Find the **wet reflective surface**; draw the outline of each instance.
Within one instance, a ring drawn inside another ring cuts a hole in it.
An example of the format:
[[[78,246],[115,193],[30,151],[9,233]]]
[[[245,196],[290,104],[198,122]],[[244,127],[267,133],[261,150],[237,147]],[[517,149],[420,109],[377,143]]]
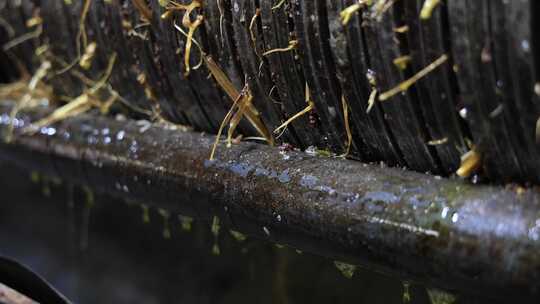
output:
[[[124,203],[77,188],[70,189],[65,182],[54,181],[0,164],[0,188],[2,199],[0,206],[0,254],[13,257],[41,274],[62,292],[77,303],[405,303],[429,303],[427,291],[422,287],[404,284],[400,281],[356,267],[352,269],[342,264],[288,248],[250,239],[236,232],[231,233],[227,227],[184,217],[161,210],[151,209],[140,203]],[[215,256],[217,244],[220,254]],[[353,269],[352,278],[347,278]]]

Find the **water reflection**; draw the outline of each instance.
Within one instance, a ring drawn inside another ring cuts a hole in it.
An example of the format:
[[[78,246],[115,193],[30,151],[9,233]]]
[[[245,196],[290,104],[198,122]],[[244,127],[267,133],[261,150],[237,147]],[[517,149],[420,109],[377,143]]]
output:
[[[129,204],[90,194],[85,190],[51,182],[50,197],[44,197],[41,192],[42,179],[23,172],[1,164],[0,189],[3,198],[0,207],[0,253],[14,257],[43,275],[62,292],[78,303],[332,303],[404,303],[429,303],[425,289],[415,285],[404,285],[398,280],[308,254],[295,249],[254,240],[217,223],[215,218],[203,221],[161,210],[157,210],[140,203]],[[345,277],[338,268],[345,272]]]

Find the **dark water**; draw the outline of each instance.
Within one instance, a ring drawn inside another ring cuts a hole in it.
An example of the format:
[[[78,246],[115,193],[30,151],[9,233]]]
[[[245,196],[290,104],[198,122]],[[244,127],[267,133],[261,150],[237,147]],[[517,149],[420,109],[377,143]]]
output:
[[[149,222],[144,221],[145,213],[140,204],[119,202],[111,198],[96,196],[93,201],[81,188],[75,188],[72,195],[65,182],[46,180],[0,163],[0,254],[10,256],[29,266],[43,276],[68,297],[78,303],[315,303],[404,303],[408,300],[401,281],[362,269],[357,268],[352,279],[344,278],[332,261],[306,253],[300,253],[292,248],[279,248],[275,245],[250,239],[240,242],[234,238],[226,227],[222,227],[217,238],[211,233],[211,223],[194,220],[191,231],[184,230],[176,214],[170,214],[167,231],[164,218],[158,210],[148,210]],[[410,303],[430,303],[424,287],[412,285],[409,289]],[[220,251],[219,256],[211,253],[216,240]]]

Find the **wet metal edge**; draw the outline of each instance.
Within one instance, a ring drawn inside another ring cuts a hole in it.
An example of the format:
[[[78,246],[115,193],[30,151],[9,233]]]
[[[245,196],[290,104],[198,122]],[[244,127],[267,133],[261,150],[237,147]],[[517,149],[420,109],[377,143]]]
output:
[[[11,143],[0,143],[0,158],[112,195],[153,205],[178,213],[209,219],[216,215],[231,228],[256,237],[266,239],[338,260],[356,264],[395,276],[458,292],[497,299],[509,298],[532,302],[539,297],[540,275],[540,196],[537,190],[468,184],[462,181],[341,159],[315,156],[293,151],[284,152],[268,146],[245,142],[228,149],[220,145],[215,162],[208,159],[214,136],[132,121],[82,115],[43,129],[33,135],[20,135]],[[9,122],[9,109],[0,110],[0,130],[5,131]],[[15,121],[16,133],[31,120],[34,113]]]

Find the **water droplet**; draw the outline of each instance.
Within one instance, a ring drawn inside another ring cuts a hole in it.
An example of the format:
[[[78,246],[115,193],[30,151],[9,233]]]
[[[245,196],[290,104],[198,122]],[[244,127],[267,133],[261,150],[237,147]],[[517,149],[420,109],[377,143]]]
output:
[[[138,147],[138,143],[134,140],[133,140],[129,148],[129,151],[131,155],[133,158],[137,158]]]
[[[278,180],[282,183],[287,183],[291,181],[291,178],[288,173],[289,173],[289,169],[287,169],[281,173],[278,178]]]
[[[536,95],[540,96],[540,82],[537,82],[534,86],[534,91]]]
[[[40,133],[46,135],[52,136],[56,134],[56,129],[51,127],[43,127],[42,129],[41,127]]]
[[[305,149],[305,153],[309,154],[307,155],[311,155],[313,156],[317,155],[317,148],[314,146],[310,146]]]
[[[459,214],[457,213],[455,213],[453,214],[451,219],[453,223],[456,223],[459,219]]]
[[[521,43],[521,47],[524,52],[529,52],[530,50],[530,44],[528,40],[522,40]]]
[[[310,175],[306,175],[301,177],[300,184],[301,186],[311,188],[316,186],[319,180],[317,177]]]
[[[449,207],[444,207],[441,213],[441,217],[444,219],[445,219],[448,213],[449,209]]]
[[[332,118],[335,118],[336,116],[336,111],[335,107],[331,106],[328,106],[328,112]]]
[[[459,115],[464,119],[466,119],[468,114],[468,112],[467,108],[463,107],[465,108],[460,109],[459,111]]]
[[[123,131],[119,131],[116,136],[116,138],[118,141],[122,141],[124,139],[125,135],[125,131],[121,130]]]
[[[529,229],[528,234],[529,238],[534,241],[536,241],[540,240],[540,219],[538,219],[535,221],[535,225]]]

